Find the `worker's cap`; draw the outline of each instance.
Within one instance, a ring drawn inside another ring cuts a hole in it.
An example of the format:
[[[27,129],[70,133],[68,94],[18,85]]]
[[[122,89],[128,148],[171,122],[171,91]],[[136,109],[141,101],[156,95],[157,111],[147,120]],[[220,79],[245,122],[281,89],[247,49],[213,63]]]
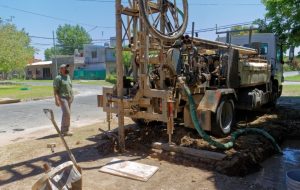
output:
[[[68,68],[69,66],[69,64],[62,64],[62,66],[61,64],[59,68]]]

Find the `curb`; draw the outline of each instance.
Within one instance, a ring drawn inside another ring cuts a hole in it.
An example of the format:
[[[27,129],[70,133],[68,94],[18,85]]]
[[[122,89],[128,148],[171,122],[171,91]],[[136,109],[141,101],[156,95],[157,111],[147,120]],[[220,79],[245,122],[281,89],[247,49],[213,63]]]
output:
[[[20,99],[16,99],[6,98],[0,98],[0,104],[6,104],[17,103],[21,101]]]

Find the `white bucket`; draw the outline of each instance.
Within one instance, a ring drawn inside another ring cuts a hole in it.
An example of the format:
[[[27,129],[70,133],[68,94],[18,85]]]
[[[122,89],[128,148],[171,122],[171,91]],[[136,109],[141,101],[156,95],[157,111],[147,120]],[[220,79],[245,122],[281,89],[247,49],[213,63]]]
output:
[[[287,190],[300,190],[300,170],[291,170],[286,173],[286,180]]]

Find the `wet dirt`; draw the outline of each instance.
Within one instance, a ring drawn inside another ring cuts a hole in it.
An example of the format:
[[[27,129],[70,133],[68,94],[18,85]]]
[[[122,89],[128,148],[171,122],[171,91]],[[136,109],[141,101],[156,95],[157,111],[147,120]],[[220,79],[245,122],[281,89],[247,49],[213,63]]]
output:
[[[247,176],[247,180],[252,181],[254,181],[261,186],[261,189],[285,189],[286,187],[285,182],[286,184],[286,172],[293,169],[300,168],[300,140],[298,139],[289,139],[282,144],[283,154],[284,155],[274,155],[270,158],[261,163],[263,169],[258,172],[251,175]]]
[[[230,176],[245,176],[256,172],[261,171],[262,167],[261,163],[272,156],[282,157],[282,155],[278,155],[270,142],[260,135],[251,135],[241,136],[236,142],[233,148],[225,151],[214,148],[201,138],[194,129],[185,128],[181,126],[176,126],[172,138],[172,142],[179,146],[189,147],[196,149],[207,150],[226,154],[226,158],[221,161],[214,161],[201,158],[195,158],[179,154],[161,151],[158,153],[151,148],[151,143],[156,142],[167,143],[168,139],[167,130],[165,126],[161,124],[157,124],[153,125],[147,125],[139,126],[133,125],[126,128],[126,144],[127,150],[135,150],[148,153],[153,157],[180,164],[197,167],[198,166],[203,167],[204,166],[209,169],[215,170],[222,174]],[[280,145],[287,139],[300,137],[300,111],[292,109],[288,106],[277,106],[277,108],[270,110],[263,110],[268,113],[258,112],[246,112],[240,111],[237,124],[233,130],[249,127],[263,129],[273,136],[277,143]],[[225,138],[215,139],[220,142],[228,142],[230,136]],[[284,156],[289,155],[293,155],[288,149],[284,148]],[[105,146],[111,147],[116,144],[112,141],[110,145],[106,140]],[[100,143],[97,150],[105,150]]]

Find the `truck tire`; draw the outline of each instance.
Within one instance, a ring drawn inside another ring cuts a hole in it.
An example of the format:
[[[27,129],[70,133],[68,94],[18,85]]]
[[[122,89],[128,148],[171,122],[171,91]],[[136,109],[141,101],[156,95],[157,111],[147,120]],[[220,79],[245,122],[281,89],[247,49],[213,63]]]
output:
[[[217,108],[217,112],[212,115],[212,135],[218,137],[222,137],[226,136],[231,133],[231,128],[235,122],[235,118],[234,101],[230,98],[222,98]]]
[[[268,108],[272,108],[276,107],[277,101],[278,99],[281,95],[280,89],[278,87],[278,81],[272,81],[272,95],[269,102],[264,106]]]

